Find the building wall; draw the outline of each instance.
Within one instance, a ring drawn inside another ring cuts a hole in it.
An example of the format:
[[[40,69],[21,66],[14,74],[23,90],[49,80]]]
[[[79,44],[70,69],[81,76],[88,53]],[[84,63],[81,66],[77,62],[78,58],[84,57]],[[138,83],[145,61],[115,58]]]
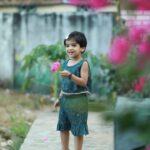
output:
[[[46,45],[54,44],[59,41],[63,41],[64,37],[66,37],[72,31],[76,30],[84,32],[86,36],[88,41],[88,45],[87,49],[91,51],[95,54],[102,53],[106,53],[109,47],[112,34],[112,13],[105,13],[99,12],[99,13],[84,11],[75,11],[71,12],[65,12],[33,13],[0,13],[0,53],[1,57],[0,72],[0,81],[8,82],[9,84],[13,85],[15,73],[17,65],[17,59],[21,59],[27,54],[31,52],[34,47],[41,44],[48,44]]]

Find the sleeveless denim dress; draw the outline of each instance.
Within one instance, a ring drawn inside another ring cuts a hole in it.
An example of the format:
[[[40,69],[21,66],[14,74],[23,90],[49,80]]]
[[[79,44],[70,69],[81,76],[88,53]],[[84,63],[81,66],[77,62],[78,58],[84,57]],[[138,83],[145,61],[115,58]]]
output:
[[[89,75],[88,79],[87,86],[83,87],[76,84],[70,79],[67,77],[63,77],[62,80],[62,89],[63,93],[69,93],[69,95],[63,94],[61,98],[59,99],[60,101],[59,120],[58,118],[57,130],[60,131],[66,131],[71,130],[71,131],[74,136],[78,136],[87,135],[88,133],[87,119],[88,117],[88,94],[87,94],[91,89],[91,82],[90,67],[89,69]],[[76,64],[72,66],[69,66],[67,65],[69,60],[68,60],[64,62],[63,66],[63,70],[67,70],[73,74],[79,77],[80,77],[80,72],[83,62],[87,60],[82,60]]]

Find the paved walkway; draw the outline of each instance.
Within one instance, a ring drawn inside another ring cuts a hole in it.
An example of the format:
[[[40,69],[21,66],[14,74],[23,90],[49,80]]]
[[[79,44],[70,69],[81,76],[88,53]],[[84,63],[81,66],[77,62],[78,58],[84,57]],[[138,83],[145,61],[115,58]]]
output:
[[[34,122],[25,140],[20,149],[21,150],[61,150],[60,140],[58,131],[56,131],[57,118],[58,112],[53,112],[48,111],[41,113],[37,119]],[[89,130],[90,134],[85,137],[85,141],[83,150],[113,150],[113,128],[112,124],[108,123],[105,123],[101,118],[101,117],[100,113],[91,113],[90,111],[88,120]],[[73,150],[73,137],[71,134],[70,146],[70,150]]]

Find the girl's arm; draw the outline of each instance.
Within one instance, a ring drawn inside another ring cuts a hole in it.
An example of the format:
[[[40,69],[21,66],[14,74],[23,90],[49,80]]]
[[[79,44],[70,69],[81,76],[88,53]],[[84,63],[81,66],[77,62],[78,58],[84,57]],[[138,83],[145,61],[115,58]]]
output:
[[[61,89],[59,96],[59,98],[61,98],[63,93],[62,94],[62,90]]]
[[[59,98],[54,102],[54,106],[55,108],[60,106],[60,101],[59,100],[61,97],[63,93],[61,92],[63,91],[60,91]]]
[[[81,77],[79,77],[75,75],[70,73],[69,71],[65,70],[61,72],[61,76],[66,77],[70,77],[70,79],[76,83],[78,85],[82,86],[86,86],[87,84],[89,73],[89,67],[87,62],[85,61],[82,66],[81,68],[81,72],[79,73],[81,73]]]

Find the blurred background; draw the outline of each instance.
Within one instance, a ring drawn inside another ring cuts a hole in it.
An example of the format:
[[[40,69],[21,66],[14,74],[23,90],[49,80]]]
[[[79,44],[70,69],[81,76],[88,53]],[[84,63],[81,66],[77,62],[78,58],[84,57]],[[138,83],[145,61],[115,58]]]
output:
[[[105,59],[102,55],[108,51],[113,33],[113,27],[116,21],[115,21],[117,9],[116,2],[112,1],[108,6],[95,9],[90,8],[86,0],[81,1],[77,5],[67,0],[0,0],[0,79],[0,111],[1,115],[0,120],[0,149],[5,150],[19,150],[20,146],[29,130],[30,127],[36,116],[43,110],[52,109],[52,99],[54,95],[54,91],[59,92],[60,88],[60,78],[55,76],[50,70],[52,63],[58,61],[62,63],[66,56],[63,44],[64,38],[71,32],[76,30],[84,32],[88,41],[87,51],[84,57],[89,60],[92,70],[92,78],[96,78],[93,82],[93,90],[95,94],[100,94],[100,89],[106,89],[96,82],[103,82],[103,78],[101,78],[100,74],[104,75],[108,72],[106,68],[106,73],[102,71],[100,65],[105,66]],[[105,95],[110,91],[101,91]],[[55,80],[58,80],[56,90]],[[108,81],[105,85],[108,86]]]
[[[90,0],[0,0],[0,88],[0,113],[2,114],[0,117],[0,149],[5,150],[19,150],[20,147],[31,125],[38,113],[43,110],[52,109],[52,104],[60,90],[61,80],[56,74],[50,71],[53,63],[58,62],[63,63],[64,60],[67,59],[63,43],[64,38],[71,32],[76,30],[84,33],[87,38],[88,43],[86,51],[83,57],[89,61],[92,74],[92,94],[90,98],[90,111],[99,111],[108,110],[109,112],[106,116],[107,120],[112,120],[115,105],[118,96],[124,96],[132,98],[136,98],[141,100],[150,96],[149,90],[150,86],[149,74],[150,47],[149,43],[150,35],[150,17],[149,13],[150,7],[148,0],[143,2],[133,0],[93,0],[91,4]],[[132,118],[126,125],[123,121],[123,126],[129,126],[130,122],[135,116],[132,111],[125,117]],[[131,49],[127,52],[132,52],[126,63],[124,63],[126,56],[122,54],[127,49]],[[140,61],[147,63],[141,70],[136,69]],[[133,21],[136,28],[131,28],[137,30],[129,30]],[[143,56],[139,56],[139,46]],[[139,126],[141,121],[139,116],[138,120]],[[147,41],[143,46],[143,39]],[[110,50],[119,50],[114,53]],[[108,60],[108,54],[110,54],[110,60]],[[122,114],[118,117],[122,118]],[[117,40],[114,38],[118,36]],[[132,43],[131,47],[128,46]],[[116,40],[118,42],[112,42]]]
[[[95,10],[88,9],[87,2],[83,1],[80,2],[80,5],[73,5],[66,0],[24,0],[26,1],[18,0],[2,0],[0,3],[0,53],[1,57],[0,74],[0,85],[3,87],[20,88],[23,82],[25,77],[21,73],[19,69],[21,65],[24,56],[31,53],[32,49],[40,45],[49,45],[59,43],[57,42],[63,43],[64,38],[72,31],[76,30],[84,32],[87,38],[88,42],[87,51],[90,51],[92,54],[99,55],[107,52],[110,44],[113,31],[112,32],[114,23],[115,15],[117,8],[113,1],[111,5]],[[47,86],[43,87],[46,82],[48,86],[50,81],[49,68],[46,68],[48,75],[42,76],[43,71],[36,69],[36,73],[34,80],[35,84],[41,83],[39,90],[31,89],[39,92],[43,88],[43,92],[49,90],[46,90]],[[54,52],[50,54],[55,56]],[[40,80],[47,80],[44,82]],[[57,51],[55,48],[54,51]],[[45,83],[42,85],[43,82]],[[44,65],[43,68],[44,71]]]

